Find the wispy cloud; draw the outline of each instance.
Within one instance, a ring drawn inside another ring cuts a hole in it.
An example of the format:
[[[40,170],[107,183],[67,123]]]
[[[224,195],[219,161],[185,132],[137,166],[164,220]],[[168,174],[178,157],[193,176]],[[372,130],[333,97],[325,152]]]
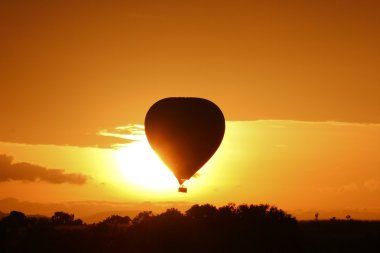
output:
[[[359,182],[353,182],[337,186],[332,186],[320,188],[321,193],[322,192],[329,193],[342,194],[360,191],[361,192],[370,192],[377,191],[380,187],[380,181],[378,180],[373,179],[369,179]]]
[[[134,124],[130,124],[126,126],[120,126],[110,129],[105,129],[101,130],[98,134],[102,136],[113,137],[122,139],[130,141],[140,141],[144,139],[145,137],[145,130],[143,125]]]
[[[45,167],[24,162],[16,163],[13,162],[13,157],[2,154],[0,157],[0,182],[3,182],[12,180],[16,180],[28,182],[34,182],[43,181],[55,184],[67,183],[81,185],[85,184],[88,178],[87,176],[79,173],[65,173],[65,171],[61,169],[50,169]]]

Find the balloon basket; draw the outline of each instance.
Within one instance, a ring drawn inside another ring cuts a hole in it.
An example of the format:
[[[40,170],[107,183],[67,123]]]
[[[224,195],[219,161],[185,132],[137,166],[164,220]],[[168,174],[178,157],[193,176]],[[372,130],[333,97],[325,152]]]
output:
[[[187,193],[187,188],[185,186],[181,186],[178,188],[178,192],[185,193]]]

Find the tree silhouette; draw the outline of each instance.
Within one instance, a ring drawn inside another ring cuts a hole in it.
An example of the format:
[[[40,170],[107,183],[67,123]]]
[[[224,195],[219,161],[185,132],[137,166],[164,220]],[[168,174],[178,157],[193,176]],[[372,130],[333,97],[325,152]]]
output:
[[[139,224],[144,223],[150,220],[153,216],[153,215],[152,211],[144,211],[137,214],[137,216],[132,220],[132,224]]]
[[[211,219],[216,217],[218,213],[218,211],[216,207],[209,204],[204,204],[206,205],[193,205],[190,209],[186,211],[186,216],[193,219],[198,220]]]
[[[3,221],[7,226],[12,227],[19,227],[26,226],[28,221],[26,216],[24,213],[17,211],[11,211],[9,215],[7,217],[3,218]]]
[[[124,216],[124,217],[117,215],[112,215],[101,222],[101,224],[114,225],[129,225],[131,222],[131,218],[128,216]]]
[[[51,221],[53,225],[82,225],[83,223],[81,219],[78,219],[74,220],[74,214],[69,214],[65,212],[59,211],[60,212],[55,212],[53,216],[51,217]]]
[[[366,222],[341,220],[334,222],[319,221],[315,222],[297,222],[296,219],[279,208],[265,204],[257,205],[240,205],[230,204],[218,208],[209,204],[194,205],[183,213],[177,209],[171,208],[160,214],[155,215],[150,211],[142,211],[131,220],[128,216],[113,215],[96,224],[84,224],[80,226],[72,226],[80,221],[74,219],[74,215],[63,212],[56,212],[51,218],[35,216],[29,217],[19,211],[14,211],[0,221],[0,252],[78,252],[82,253],[107,252],[117,253],[126,252],[139,252],[172,253],[170,252],[192,253],[215,252],[220,253],[231,252],[377,252],[379,247],[380,235],[380,222]]]

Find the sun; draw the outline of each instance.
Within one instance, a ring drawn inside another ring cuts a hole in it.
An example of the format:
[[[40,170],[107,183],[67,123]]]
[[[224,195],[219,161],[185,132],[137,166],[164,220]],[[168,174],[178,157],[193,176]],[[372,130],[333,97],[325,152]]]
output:
[[[178,186],[178,182],[173,174],[161,160],[151,148],[146,138],[142,139],[144,140],[136,141],[115,151],[118,165],[122,175],[127,182],[143,188],[145,188],[162,191],[175,189]]]

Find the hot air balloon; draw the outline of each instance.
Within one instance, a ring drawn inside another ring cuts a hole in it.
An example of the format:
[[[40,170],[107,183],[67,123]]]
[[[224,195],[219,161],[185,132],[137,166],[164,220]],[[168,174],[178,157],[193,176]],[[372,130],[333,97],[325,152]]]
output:
[[[225,120],[222,112],[217,105],[206,99],[190,97],[171,97],[160,100],[150,107],[146,115],[145,120],[145,130],[148,141],[152,148],[173,173],[179,182],[179,192],[187,192],[187,188],[183,186],[183,183],[190,178],[211,158],[218,148],[223,138],[225,130]]]

